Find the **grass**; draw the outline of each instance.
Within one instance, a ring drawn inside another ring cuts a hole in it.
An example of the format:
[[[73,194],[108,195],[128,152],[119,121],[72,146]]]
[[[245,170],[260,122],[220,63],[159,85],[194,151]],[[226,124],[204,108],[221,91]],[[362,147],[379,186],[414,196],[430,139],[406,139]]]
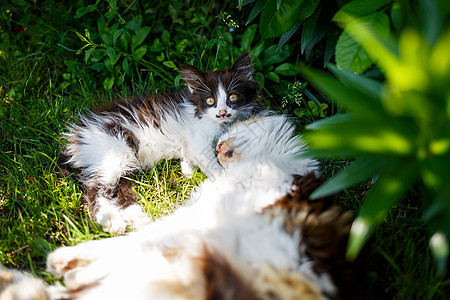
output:
[[[66,52],[47,47],[43,44],[33,48],[31,43],[12,43],[0,49],[0,251],[0,264],[28,271],[50,282],[57,280],[45,271],[45,257],[51,250],[63,245],[73,245],[83,241],[104,238],[112,235],[103,232],[98,224],[90,220],[80,185],[68,178],[56,178],[56,160],[61,144],[60,135],[67,124],[77,119],[80,113],[100,104],[130,93],[140,93],[147,89],[151,74],[138,75],[129,87],[113,92],[104,92],[99,85],[92,84],[97,73],[88,72],[76,77],[69,74],[64,64]],[[364,250],[368,261],[368,299],[448,299],[450,295],[450,279],[445,275],[438,274],[428,247],[428,234],[421,220],[420,188],[416,191],[412,191],[390,212],[386,221],[379,226]],[[188,198],[192,189],[204,179],[204,175],[197,171],[191,180],[180,174],[180,167],[178,161],[163,161],[150,171],[131,177],[137,184],[136,190],[142,205],[153,219],[171,212]],[[347,190],[338,197],[344,207],[357,211],[368,187],[367,183]],[[204,61],[215,62],[217,58],[215,51],[197,48],[188,54],[176,53],[179,57],[187,56],[185,62],[204,53]],[[323,168],[326,175],[331,175],[347,165],[348,161],[323,161]]]
[[[2,229],[0,233],[0,262],[6,266],[27,270],[52,283],[55,279],[45,271],[45,257],[48,252],[62,245],[73,245],[83,241],[108,237],[97,224],[90,220],[80,187],[69,178],[59,179],[56,175],[56,158],[61,145],[60,134],[67,122],[76,118],[78,111],[92,107],[99,97],[112,98],[101,94],[97,95],[91,91],[86,98],[75,92],[70,94],[61,90],[54,90],[50,93],[50,80],[44,85],[23,97],[21,101],[3,98],[0,109],[2,124],[2,137],[0,163],[0,221]],[[449,295],[450,282],[449,278],[437,274],[427,244],[427,234],[420,220],[420,209],[412,202],[420,193],[410,193],[406,199],[390,213],[388,220],[379,227],[365,250],[368,256],[370,292],[372,299],[444,299]],[[154,219],[171,212],[189,196],[191,190],[205,178],[198,170],[190,180],[181,174],[178,161],[163,161],[150,171],[134,176],[140,201],[149,214]],[[351,209],[357,209],[368,184],[345,191],[341,197],[343,205]],[[326,174],[332,174],[346,165],[345,161],[323,162]]]

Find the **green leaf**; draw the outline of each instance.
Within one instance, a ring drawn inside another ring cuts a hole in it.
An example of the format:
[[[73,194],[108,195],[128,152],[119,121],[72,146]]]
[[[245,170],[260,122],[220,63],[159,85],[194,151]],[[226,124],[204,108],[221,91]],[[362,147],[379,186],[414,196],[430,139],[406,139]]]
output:
[[[114,73],[114,66],[110,59],[105,59],[104,64],[105,67],[108,72],[113,73]]]
[[[299,21],[292,26],[293,27],[281,35],[279,42],[277,46],[277,51],[287,42],[298,29],[301,25],[302,23]]]
[[[355,17],[359,18],[370,14],[374,12],[378,9],[384,6],[393,0],[369,0],[371,1],[363,0],[354,0],[342,7],[335,15],[332,20],[336,22],[343,23],[347,23],[351,21],[348,17],[349,15]]]
[[[113,76],[109,77],[106,77],[103,83],[103,86],[105,90],[111,90],[114,84],[114,80],[115,80]]]
[[[334,30],[330,30],[327,35],[327,39],[324,54],[324,68],[328,65],[331,58],[335,52],[337,41],[340,35],[339,36],[338,31],[339,30],[335,29]]]
[[[128,51],[128,45],[130,44],[131,40],[131,36],[129,32],[128,31],[124,31],[120,36],[116,44],[120,49],[126,52]]]
[[[336,63],[338,67],[350,70],[360,74],[373,64],[372,60],[359,42],[355,41],[348,32],[347,32],[345,28],[337,43],[335,57],[336,55]],[[384,13],[374,13],[360,19],[360,21],[365,23],[372,28],[386,36],[389,32],[389,18]]]
[[[121,28],[117,30],[113,33],[113,44],[116,45],[116,42],[119,37],[124,31],[126,29]]]
[[[131,71],[129,66],[128,59],[129,58],[125,57],[122,63],[122,68],[127,75],[131,77]]]
[[[105,64],[100,62],[96,63],[92,64],[94,65],[89,66],[89,68],[94,70],[97,71],[103,70],[105,68]]]
[[[249,51],[252,43],[254,39],[255,34],[257,29],[257,25],[256,24],[252,24],[254,25],[249,26],[246,30],[242,35],[241,40],[241,48],[246,51]]]
[[[316,71],[305,67],[301,67],[300,70],[309,81],[318,88],[338,102],[346,107],[350,111],[365,118],[379,121],[387,119],[380,102],[380,99],[375,97],[370,97],[365,93],[363,93],[353,88],[345,86],[334,78],[322,72]]]
[[[132,50],[135,50],[138,46],[142,44],[150,32],[150,27],[142,27],[135,32],[137,33],[133,36],[132,37]]]
[[[348,33],[343,32],[337,42],[335,56],[337,67],[347,69],[360,74],[369,68],[373,63],[372,59],[368,55],[360,45],[354,40],[350,37]]]
[[[29,4],[25,1],[23,0],[12,0],[11,2],[20,6],[24,6]]]
[[[89,44],[89,41],[81,34],[77,32],[75,32],[76,34],[80,39],[81,40],[87,44]]]
[[[373,13],[373,14],[359,19],[355,19],[345,27],[345,33],[348,33],[371,57],[375,61],[381,69],[388,71],[400,67],[400,63],[397,57],[398,48],[396,43],[389,37],[389,21],[387,15],[380,13]]]
[[[301,44],[301,52],[303,55],[306,48],[306,47],[312,36],[314,31],[317,30],[316,25],[319,15],[320,14],[314,14],[313,16],[305,21],[302,29]]]
[[[254,5],[252,10],[249,15],[249,16],[245,25],[246,26],[252,22],[261,12],[263,9],[267,1],[268,0],[258,0],[258,2]]]
[[[139,14],[129,22],[128,27],[131,30],[136,32],[137,30],[141,28],[143,22],[142,18],[143,17]]]
[[[110,47],[109,46],[106,50],[107,57],[108,56],[110,59],[112,64],[114,65],[117,61],[118,57],[114,49]]]
[[[171,61],[167,61],[163,62],[163,66],[164,64],[165,66],[175,70],[179,70],[178,69],[175,64]]]
[[[365,156],[355,160],[352,164],[339,172],[313,192],[310,197],[312,199],[316,199],[330,195],[361,182],[365,181],[369,179],[380,172],[387,163],[387,161],[377,156]]]
[[[408,158],[391,161],[385,168],[380,175],[378,179],[369,190],[358,216],[352,225],[347,253],[347,257],[352,260],[355,259],[376,224],[384,219],[389,209],[398,201],[400,197],[410,186],[417,175],[418,166]]]
[[[289,30],[299,19],[300,10],[301,10],[304,0],[284,0],[277,9],[277,0],[268,0],[262,12],[260,20],[260,29],[261,37],[265,39],[278,36]]]
[[[142,58],[147,52],[147,46],[143,45],[145,46],[142,46],[135,50],[134,53],[137,56],[135,57]]]
[[[284,61],[292,54],[293,50],[289,45],[285,45],[278,50],[277,49],[277,45],[273,45],[266,48],[263,53],[263,61],[262,59],[263,66],[267,66],[280,63]]]
[[[279,74],[286,76],[295,76],[299,72],[298,68],[294,65],[290,63],[284,63],[280,65],[274,70],[274,71]]]
[[[88,5],[87,7],[83,7],[77,10],[74,18],[77,19],[95,10],[96,8],[96,6],[94,5]]]
[[[412,133],[404,132],[403,128],[394,127],[390,120],[380,120],[360,117],[362,118],[354,118],[348,122],[335,123],[333,126],[325,127],[318,131],[307,133],[303,136],[312,149],[319,150],[329,153],[336,151],[351,150],[358,153],[362,153],[382,155],[405,156],[413,155],[415,152],[415,142],[416,136]]]
[[[110,37],[109,30],[107,29],[105,24],[106,24],[105,18],[102,15],[97,21],[97,25],[100,37],[106,45],[112,45],[112,38]]]
[[[320,1],[321,0],[308,0],[303,2],[303,5],[300,11],[299,20],[303,21],[304,20],[312,15],[315,11]]]
[[[373,80],[369,78],[357,75],[347,70],[343,70],[338,68],[334,65],[329,65],[328,67],[332,72],[343,84],[347,86],[355,89],[364,94],[366,94],[375,99],[381,99],[381,95],[382,85],[379,81]]]
[[[331,117],[319,120],[314,122],[307,125],[306,129],[311,130],[319,130],[333,126],[336,124],[342,123],[349,122],[353,120],[353,116],[350,114],[338,114]]]
[[[85,54],[85,63],[87,63],[89,58],[94,50],[97,48],[95,47],[91,47],[93,48],[88,49]]]
[[[279,75],[274,72],[269,72],[266,77],[271,80],[277,83],[281,82],[280,81]]]

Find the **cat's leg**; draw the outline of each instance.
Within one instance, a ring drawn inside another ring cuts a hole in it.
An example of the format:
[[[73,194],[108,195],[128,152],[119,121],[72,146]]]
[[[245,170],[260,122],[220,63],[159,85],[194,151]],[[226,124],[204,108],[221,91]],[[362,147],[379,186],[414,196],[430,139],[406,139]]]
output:
[[[86,187],[85,193],[86,191],[85,197],[88,203],[90,213],[93,220],[101,225],[103,230],[107,232],[113,233],[117,235],[125,233],[127,225],[120,212],[120,207],[115,202],[113,198],[114,197],[113,188],[104,188]]]
[[[141,206],[138,201],[138,196],[135,190],[136,186],[134,182],[127,178],[120,178],[118,189],[116,193],[115,205],[119,207],[119,212],[123,220],[130,226],[135,230],[139,229],[148,224],[151,220]]]
[[[213,177],[223,170],[222,166],[220,165],[215,156],[214,149],[211,144],[211,141],[209,141],[205,138],[197,138],[187,145],[185,154],[183,159],[187,159],[192,162],[192,164],[199,166],[202,171],[205,175],[209,177]]]
[[[78,268],[82,268],[91,264],[101,258],[108,256],[119,259],[121,254],[127,253],[128,247],[134,247],[133,240],[126,236],[122,236],[120,237],[106,238],[104,239],[84,242],[74,246],[60,247],[50,253],[47,257],[47,271],[48,271],[56,276],[64,276],[69,271]]]
[[[181,167],[181,171],[186,177],[191,178],[193,175],[193,171],[194,167],[190,161],[184,158],[182,158],[180,162]]]
[[[23,273],[16,270],[7,269],[0,264],[0,299],[16,299],[45,300],[50,299],[50,295],[48,293],[44,284],[39,279],[35,278],[28,274]]]
[[[124,233],[127,225],[127,221],[123,217],[120,211],[121,207],[117,205],[115,196],[121,176],[128,174],[140,169],[141,166],[136,156],[138,145],[134,136],[131,132],[122,126],[119,120],[113,120],[98,116],[83,119],[81,125],[76,126],[68,136],[69,143],[67,147],[67,152],[70,157],[69,164],[83,169],[83,182],[86,192],[90,210],[93,220],[101,224],[105,231],[120,234]]]

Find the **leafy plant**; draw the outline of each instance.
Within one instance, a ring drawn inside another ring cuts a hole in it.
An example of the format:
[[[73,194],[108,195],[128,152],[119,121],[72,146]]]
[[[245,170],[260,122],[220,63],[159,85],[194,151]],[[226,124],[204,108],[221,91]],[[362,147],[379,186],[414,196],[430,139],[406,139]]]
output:
[[[299,33],[300,47],[300,53],[305,56],[307,62],[311,57],[313,48],[319,44],[322,40],[326,39],[325,50],[323,53],[323,65],[327,65],[334,53],[334,49],[336,44],[339,29],[331,21],[331,17],[338,9],[340,1],[310,0],[257,0],[250,12],[247,20],[246,25],[251,24],[260,14],[259,25],[259,31],[263,40],[278,37],[277,50],[290,41],[294,35]],[[245,5],[255,2],[255,0],[244,1],[240,0],[237,7],[241,8]]]
[[[438,263],[439,270],[444,272],[449,251],[450,221],[450,175],[448,171],[450,164],[450,58],[450,29],[443,30],[438,5],[433,1],[421,1],[432,18],[426,18],[424,32],[409,28],[401,31],[398,40],[387,37],[379,27],[365,18],[354,17],[343,10],[336,15],[348,22],[344,30],[378,65],[386,77],[386,82],[382,84],[376,81],[330,65],[331,70],[339,80],[308,68],[303,68],[302,72],[312,83],[347,109],[349,113],[318,121],[308,126],[312,131],[305,136],[311,146],[313,154],[320,157],[358,157],[353,163],[335,176],[314,193],[314,198],[329,194],[372,178],[372,184],[352,228],[348,251],[348,258],[355,258],[376,224],[385,218],[389,209],[400,200],[405,191],[419,180],[426,190],[422,195],[425,209],[423,217],[431,234],[430,247]]]

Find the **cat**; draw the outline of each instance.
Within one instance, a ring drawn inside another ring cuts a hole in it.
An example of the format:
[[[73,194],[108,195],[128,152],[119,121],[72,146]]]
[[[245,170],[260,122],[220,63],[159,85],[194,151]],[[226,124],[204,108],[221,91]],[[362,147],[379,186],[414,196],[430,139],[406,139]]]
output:
[[[317,161],[301,156],[305,149],[304,143],[295,134],[294,127],[284,116],[263,116],[236,123],[218,141],[219,160],[224,169],[214,179],[208,178],[198,187],[186,204],[173,213],[124,236],[86,242],[72,247],[62,247],[49,254],[47,261],[47,270],[57,276],[63,276],[66,289],[62,294],[77,300],[100,299],[313,299],[336,298],[343,295],[340,288],[356,289],[343,279],[348,267],[345,261],[345,252],[352,216],[327,198],[311,201],[308,197],[321,183]]]
[[[100,223],[105,231],[121,235],[129,224],[136,229],[150,221],[147,215],[138,204],[132,181],[122,177],[134,172],[147,169],[162,159],[180,158],[182,173],[190,177],[194,165],[198,165],[206,175],[211,177],[221,169],[214,154],[214,138],[222,132],[230,122],[246,118],[250,115],[258,96],[258,87],[253,77],[251,59],[248,53],[244,52],[236,59],[231,67],[209,72],[204,72],[192,66],[185,65],[181,72],[188,88],[180,91],[159,93],[148,96],[119,101],[83,116],[79,122],[71,127],[65,135],[67,147],[61,151],[58,161],[63,174],[68,174],[75,168],[81,169],[81,177],[91,215],[96,222]]]

